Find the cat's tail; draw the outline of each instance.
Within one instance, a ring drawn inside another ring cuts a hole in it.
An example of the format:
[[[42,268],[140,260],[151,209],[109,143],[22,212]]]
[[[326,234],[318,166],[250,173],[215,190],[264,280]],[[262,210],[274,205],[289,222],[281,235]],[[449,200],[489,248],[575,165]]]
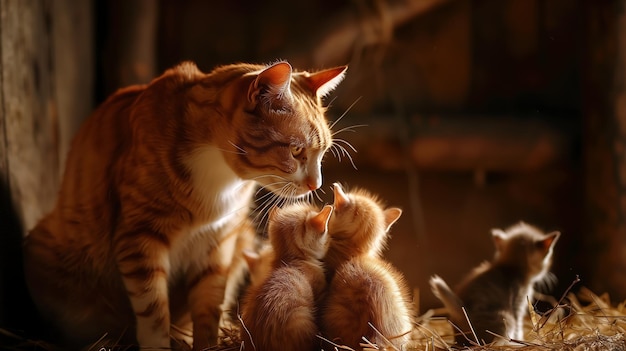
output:
[[[450,319],[455,320],[465,320],[462,310],[463,306],[463,303],[447,284],[442,278],[437,275],[433,275],[429,281],[433,294],[442,302],[450,315]]]

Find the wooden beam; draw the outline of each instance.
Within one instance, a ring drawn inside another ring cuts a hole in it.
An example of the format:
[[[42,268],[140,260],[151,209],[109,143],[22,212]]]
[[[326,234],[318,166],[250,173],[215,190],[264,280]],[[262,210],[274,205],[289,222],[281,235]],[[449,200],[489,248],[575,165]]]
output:
[[[582,244],[584,255],[583,260],[588,268],[583,277],[583,283],[598,293],[608,292],[612,300],[622,302],[626,297],[626,83],[626,0],[600,0],[585,3],[585,14],[587,35],[584,49],[583,83],[584,103],[584,164],[586,223],[583,233]]]
[[[558,127],[546,122],[547,116],[540,117],[490,116],[414,116],[406,123],[392,116],[377,116],[369,119],[353,117],[353,120],[366,121],[367,126],[358,128],[355,133],[338,135],[351,143],[357,150],[353,157],[357,166],[365,165],[380,168],[396,170],[404,168],[410,163],[418,169],[444,171],[475,171],[524,172],[533,171],[566,160],[572,149],[572,141],[575,137],[575,128]]]
[[[336,65],[342,65],[348,63],[356,48],[361,49],[369,46],[390,42],[392,34],[395,28],[450,1],[448,0],[396,0],[381,2],[373,2],[371,8],[358,2],[361,6],[355,8],[351,7],[329,19],[327,23],[319,27],[320,32],[291,55],[287,54],[286,57],[297,67],[320,68]]]

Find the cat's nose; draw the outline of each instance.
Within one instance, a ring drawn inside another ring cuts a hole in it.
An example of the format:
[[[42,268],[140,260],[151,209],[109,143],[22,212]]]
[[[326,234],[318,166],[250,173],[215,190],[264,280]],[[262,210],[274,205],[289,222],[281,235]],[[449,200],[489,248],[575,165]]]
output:
[[[307,178],[306,180],[306,184],[309,190],[312,191],[313,191],[317,189],[321,186],[321,180],[320,180],[316,178]]]

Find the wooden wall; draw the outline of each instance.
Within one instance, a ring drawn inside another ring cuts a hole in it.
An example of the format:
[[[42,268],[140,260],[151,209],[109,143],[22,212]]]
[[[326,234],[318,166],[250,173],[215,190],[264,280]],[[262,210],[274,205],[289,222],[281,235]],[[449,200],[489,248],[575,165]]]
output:
[[[22,281],[21,262],[21,240],[26,231],[53,205],[64,159],[72,136],[80,122],[92,110],[93,43],[92,39],[93,25],[92,1],[53,0],[0,0],[0,7],[0,245],[0,327],[7,321],[14,323],[35,317],[22,304],[25,300],[25,292]]]
[[[584,254],[587,264],[586,276],[590,278],[592,288],[599,292],[608,292],[613,299],[622,300],[626,298],[626,1],[613,1],[604,0],[585,5],[586,33],[584,44],[584,83],[582,89],[584,93],[584,154],[585,224],[581,242],[584,246]]]

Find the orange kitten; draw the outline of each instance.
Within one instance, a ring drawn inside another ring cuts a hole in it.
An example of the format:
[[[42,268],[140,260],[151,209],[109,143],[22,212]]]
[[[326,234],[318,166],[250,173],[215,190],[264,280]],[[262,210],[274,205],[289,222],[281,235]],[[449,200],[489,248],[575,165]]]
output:
[[[533,285],[545,278],[551,264],[553,248],[560,235],[559,232],[544,234],[536,228],[522,222],[504,231],[495,228],[492,233],[496,249],[495,256],[492,262],[485,262],[473,270],[459,285],[453,292],[442,278],[433,275],[430,282],[433,293],[443,302],[449,313],[451,322],[464,331],[465,335],[457,335],[456,342],[461,345],[470,345],[469,340],[476,342],[462,309],[464,307],[480,343],[506,343],[505,339],[495,338],[487,330],[504,337],[523,341],[523,320],[528,307],[527,300],[533,298]]]
[[[387,233],[391,226],[402,215],[399,208],[384,208],[376,198],[364,190],[356,190],[346,194],[339,184],[334,184],[334,212],[329,224],[330,247],[325,260],[328,270],[334,271],[323,305],[321,315],[321,327],[323,336],[335,342],[359,350],[363,337],[381,347],[391,346],[401,349],[408,342],[413,326],[413,320],[409,295],[403,275],[390,264],[381,259],[380,255]]]
[[[70,344],[81,346],[90,343],[106,333],[114,339],[128,330],[126,342],[137,342],[141,347],[170,348],[170,325],[178,323],[177,316],[190,315],[193,323],[193,347],[197,350],[216,344],[225,291],[236,290],[226,286],[238,281],[230,276],[246,265],[232,262],[235,254],[238,226],[246,221],[256,184],[292,201],[308,196],[322,184],[321,159],[331,146],[332,138],[321,99],[341,81],[346,68],[342,67],[313,73],[295,72],[286,61],[269,66],[236,64],[219,67],[207,74],[200,72],[193,63],[186,62],[167,71],[149,84],[121,89],[106,100],[81,127],[73,141],[56,205],[31,231],[25,242],[25,272],[31,294],[39,309]],[[172,303],[171,292],[182,295],[183,303]]]
[[[315,350],[317,332],[315,303],[325,286],[325,276],[321,261],[328,248],[327,226],[333,208],[327,204],[320,212],[314,206],[307,204],[297,204],[273,211],[270,215],[268,227],[269,239],[273,247],[274,255],[269,274],[264,278],[260,276],[261,281],[253,283],[244,300],[242,316],[243,325],[242,336],[246,350],[266,351],[283,350]]]

